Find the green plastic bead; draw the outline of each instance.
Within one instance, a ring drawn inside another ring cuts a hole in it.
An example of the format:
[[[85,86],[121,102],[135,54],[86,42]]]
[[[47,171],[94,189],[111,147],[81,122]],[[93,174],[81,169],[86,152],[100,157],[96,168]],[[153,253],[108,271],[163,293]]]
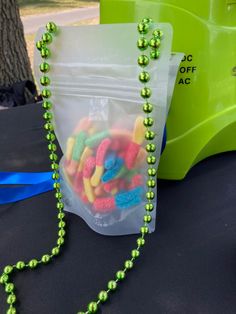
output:
[[[142,226],[140,229],[140,233],[143,234],[147,234],[149,232],[149,228],[146,226]]]
[[[159,58],[160,56],[160,52],[157,50],[152,50],[150,53],[150,58],[153,60],[155,60]]]
[[[65,221],[61,220],[58,224],[59,229],[60,228],[64,228],[66,225]]]
[[[55,196],[57,199],[61,199],[62,197],[62,193],[61,192],[57,192],[56,191]],[[58,166],[58,165],[57,164],[57,166]]]
[[[49,150],[54,152],[55,150],[56,152],[57,148],[56,144],[54,144],[50,143],[49,145],[48,143],[48,148]],[[48,125],[48,127],[49,127],[49,126]]]
[[[55,256],[58,255],[60,251],[59,247],[54,247],[51,252],[53,253],[51,254]]]
[[[0,283],[3,284],[7,283],[9,279],[9,276],[6,274],[2,274],[0,277]]]
[[[155,37],[153,38],[149,41],[149,46],[154,49],[160,48],[159,47],[161,43],[160,39]]]
[[[61,202],[57,202],[57,206],[56,204],[57,209],[63,210],[62,209],[64,208],[64,204]]]
[[[14,295],[13,293],[9,295],[7,299],[7,303],[10,304],[14,304],[16,302],[16,298],[15,293]]]
[[[152,143],[150,143],[146,145],[146,151],[149,152],[155,152],[156,148],[156,145]]]
[[[55,34],[56,33],[58,29],[55,23],[53,22],[49,22],[46,24],[46,28],[49,33],[54,33]]]
[[[56,163],[52,163],[51,165],[51,169],[54,170],[58,170],[59,169],[59,165]]]
[[[139,23],[137,28],[139,33],[142,34],[147,34],[149,30],[149,26],[148,23]]]
[[[8,274],[12,273],[13,269],[13,267],[9,265],[7,265],[4,269],[4,273],[8,275]]]
[[[152,155],[151,156],[147,156],[147,158],[146,159],[148,164],[151,165],[155,164],[156,162],[156,157]]]
[[[151,97],[152,93],[150,88],[146,87],[145,87],[142,89],[141,90],[140,94],[142,98],[147,99]]]
[[[145,242],[145,239],[143,238],[138,238],[137,240],[137,244],[140,248],[140,246],[144,246]]]
[[[21,261],[18,261],[16,265],[16,268],[19,270],[23,270],[25,267],[25,262]]]
[[[54,134],[53,133],[49,133],[46,135],[46,139],[49,141],[55,141],[56,138]]]
[[[116,277],[118,280],[124,280],[125,278],[125,272],[123,270],[119,270],[118,272],[117,270]]]
[[[57,245],[59,245],[60,246],[64,244],[64,238],[63,237],[59,237],[57,241]]]
[[[144,38],[139,38],[141,39],[138,39],[137,43],[137,47],[142,51],[143,51],[147,49],[149,44],[148,40]]]
[[[155,137],[155,133],[152,131],[149,130],[145,132],[145,136],[146,140],[153,140]]]
[[[43,255],[41,259],[42,262],[46,264],[47,263],[49,262],[51,258],[50,255]]]
[[[35,259],[33,259],[28,263],[30,268],[33,269],[37,267],[38,265],[38,261]]]
[[[150,23],[154,21],[150,18],[143,18],[142,21],[144,23]]]
[[[145,103],[143,106],[143,111],[146,113],[151,113],[153,109],[153,105],[150,103]]]
[[[16,314],[16,308],[14,307],[10,307],[7,311],[7,313],[5,314]]]
[[[138,250],[135,249],[131,251],[131,256],[136,259],[138,256],[139,258],[140,253],[139,250]]]
[[[65,213],[61,212],[59,213],[58,214],[58,219],[63,219],[65,217]]]
[[[53,161],[57,161],[58,160],[58,156],[54,153],[51,153],[49,156],[50,160]]]
[[[146,194],[146,198],[149,200],[150,200],[154,199],[155,195],[156,194],[152,191],[148,191]]]
[[[154,30],[152,34],[154,37],[161,38],[163,37],[163,31],[159,29],[155,29],[157,30]]]
[[[55,172],[52,174],[52,179],[54,180],[58,180],[60,177],[59,173]]]
[[[51,53],[49,49],[47,47],[43,47],[41,50],[41,57],[46,59],[50,57]]]
[[[52,113],[48,112],[45,112],[43,115],[44,119],[47,120],[51,120],[52,118]]]
[[[46,86],[50,85],[50,81],[49,77],[45,76],[44,76],[40,78],[40,81],[41,85]]]
[[[98,309],[98,306],[96,302],[91,302],[89,303],[87,308],[89,313],[96,313]]]
[[[44,129],[48,131],[53,131],[54,129],[53,125],[51,123],[47,123],[44,125]],[[54,144],[48,144],[51,145],[56,145]],[[51,150],[52,150],[52,149],[48,149]],[[47,147],[49,148],[49,146]]]
[[[117,285],[116,281],[112,280],[108,282],[108,289],[113,291],[116,290],[117,286]]]
[[[149,82],[150,78],[150,74],[148,72],[144,71],[142,71],[139,75],[139,79],[141,83],[145,83]]]
[[[156,176],[157,170],[154,168],[149,168],[148,171],[148,175],[150,176],[154,176],[152,177]]]
[[[36,47],[39,51],[40,50],[45,47],[45,44],[40,40],[36,42]]]
[[[147,180],[147,186],[151,188],[154,188],[156,185],[156,181],[152,179],[148,179],[150,180]]]
[[[124,264],[124,265],[126,269],[132,269],[133,267],[133,262],[130,260],[126,260]]]
[[[153,118],[147,117],[149,118],[145,118],[143,122],[144,126],[149,127],[151,127],[152,126],[154,122]]]
[[[143,221],[146,223],[150,223],[152,220],[152,216],[150,215],[144,215]]]
[[[52,95],[50,90],[48,89],[43,89],[41,93],[42,97],[47,99],[51,97],[51,95]],[[51,109],[52,105],[52,104],[48,102],[46,103],[50,104],[50,108],[44,108],[47,109]]]
[[[67,232],[63,229],[60,229],[58,232],[58,236],[60,237],[64,237],[66,233]]]
[[[42,42],[46,44],[48,44],[52,43],[53,38],[51,34],[47,32],[43,34],[42,37]]]
[[[46,62],[44,62],[40,64],[39,68],[42,73],[48,73],[50,70],[50,65]]]
[[[104,290],[103,290],[101,291],[100,291],[98,295],[98,299],[103,303],[107,301],[108,297],[108,293]]]
[[[52,108],[52,103],[48,101],[44,101],[42,105],[43,108],[49,110]]]
[[[13,283],[9,283],[7,284],[6,284],[5,288],[5,292],[8,293],[10,293],[14,291],[14,284]]]
[[[53,185],[54,189],[60,189],[61,186],[59,182],[55,182]]]
[[[143,67],[147,66],[149,63],[149,58],[145,55],[140,55],[138,58],[138,64]]]
[[[153,211],[154,207],[155,206],[151,203],[147,203],[145,206],[146,211],[150,212]]]

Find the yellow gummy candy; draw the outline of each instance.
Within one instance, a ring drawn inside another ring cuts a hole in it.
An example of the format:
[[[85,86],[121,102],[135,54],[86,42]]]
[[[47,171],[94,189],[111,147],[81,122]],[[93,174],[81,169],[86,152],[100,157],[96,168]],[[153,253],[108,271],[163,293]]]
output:
[[[144,120],[142,116],[138,116],[135,122],[133,133],[132,141],[137,144],[141,145],[143,142],[145,138],[145,134],[146,128],[143,123],[143,119]]]
[[[142,147],[141,146],[137,156],[134,166],[134,168],[139,168],[144,162],[146,160],[147,154],[146,150]]]
[[[92,156],[93,152],[93,150],[88,147],[85,147],[85,148],[81,156],[79,165],[78,170],[78,171],[82,171],[84,166],[84,164],[87,158],[91,156]]]
[[[92,177],[91,176],[91,181],[90,181],[92,186],[94,187],[98,186],[101,180],[102,174],[103,176],[104,168],[103,166],[96,166],[95,172],[94,173]]]
[[[66,160],[71,160],[72,156],[73,149],[75,141],[75,138],[74,137],[70,137],[67,139],[66,148]]]
[[[83,180],[84,186],[84,190],[89,202],[92,203],[94,202],[95,198],[93,190],[91,186],[89,178],[85,178],[84,176]]]

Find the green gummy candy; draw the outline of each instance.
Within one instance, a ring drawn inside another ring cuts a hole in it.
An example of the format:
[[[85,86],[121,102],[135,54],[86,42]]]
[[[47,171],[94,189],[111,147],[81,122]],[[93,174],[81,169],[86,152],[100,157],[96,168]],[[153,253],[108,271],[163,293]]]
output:
[[[91,148],[92,148],[100,144],[101,141],[105,138],[109,137],[110,135],[109,131],[104,131],[99,133],[98,133],[94,135],[93,135],[90,137],[85,141],[85,145]]]
[[[128,170],[124,165],[120,170],[118,174],[116,175],[114,179],[116,179],[122,177],[127,173]]]
[[[75,141],[75,142],[72,154],[72,159],[76,161],[79,161],[80,158],[85,146],[86,134],[86,133],[82,131],[76,136]]]
[[[126,179],[130,181],[134,175],[138,174],[140,172],[138,170],[134,169],[132,170],[130,170],[127,175],[126,178]]]

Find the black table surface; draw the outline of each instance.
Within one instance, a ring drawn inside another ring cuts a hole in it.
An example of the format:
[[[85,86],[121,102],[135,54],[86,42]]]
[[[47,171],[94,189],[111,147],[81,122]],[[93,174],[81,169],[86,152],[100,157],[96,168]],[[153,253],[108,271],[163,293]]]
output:
[[[158,181],[159,204],[156,231],[149,236],[145,247],[133,270],[130,271],[126,279],[99,312],[105,314],[144,314],[148,313],[159,314],[232,314],[236,312],[236,152],[229,152],[212,157],[195,166],[183,181]],[[85,309],[86,304],[97,296],[98,292],[106,287],[107,281],[113,278],[116,270],[120,269],[135,245],[136,235],[115,237],[102,236],[92,231],[80,217],[72,214],[66,214],[68,227],[66,241],[63,252],[53,263],[33,271],[27,271],[14,275],[14,282],[16,286],[17,304],[18,314],[72,314]],[[53,191],[19,202],[0,206],[0,269],[7,264],[12,264],[19,260],[27,260],[50,252],[57,239],[57,220]],[[24,107],[0,111],[0,171],[49,171],[48,154],[42,126],[42,111],[39,105],[28,105]],[[7,308],[5,292],[0,286],[0,313],[5,313]]]

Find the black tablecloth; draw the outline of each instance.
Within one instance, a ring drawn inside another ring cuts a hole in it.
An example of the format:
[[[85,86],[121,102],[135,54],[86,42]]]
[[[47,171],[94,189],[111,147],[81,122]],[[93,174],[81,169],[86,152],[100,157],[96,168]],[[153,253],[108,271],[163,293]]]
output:
[[[210,158],[195,166],[182,182],[158,181],[158,191],[159,199],[156,231],[148,237],[148,241],[135,267],[100,312],[104,314],[144,314],[148,313],[173,314],[232,314],[236,312],[236,152],[230,152]],[[17,297],[20,301],[17,305],[20,314],[71,314],[83,309],[89,301],[96,298],[97,292],[105,288],[108,280],[113,278],[115,271],[122,267],[123,261],[129,257],[129,252],[135,245],[136,236],[106,237],[93,232],[82,219],[72,214],[67,214],[68,228],[66,242],[62,255],[52,263],[33,271],[25,271],[14,276]],[[48,192],[21,202],[0,206],[0,269],[6,264],[11,264],[19,260],[28,260],[34,257],[40,257],[51,250],[57,240],[57,222],[53,192]],[[42,112],[39,105],[30,105],[23,107],[0,112],[0,171],[49,171],[48,155],[41,118]],[[6,309],[4,290],[0,286],[0,313],[5,313]]]

